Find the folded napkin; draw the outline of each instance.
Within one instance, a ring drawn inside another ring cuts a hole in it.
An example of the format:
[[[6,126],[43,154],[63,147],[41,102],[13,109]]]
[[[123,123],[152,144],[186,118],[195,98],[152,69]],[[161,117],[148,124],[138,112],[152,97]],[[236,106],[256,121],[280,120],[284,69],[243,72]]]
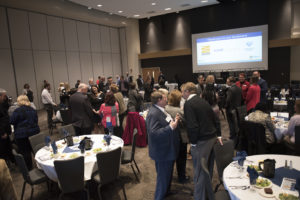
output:
[[[46,136],[45,139],[45,145],[48,146],[50,145],[51,141],[51,140],[50,136]]]
[[[104,135],[104,140],[106,141],[107,145],[110,145],[111,137],[110,135]]]
[[[300,194],[300,178],[297,178],[296,180],[295,189],[298,190],[299,196]]]
[[[258,177],[259,176],[257,171],[255,169],[248,166],[247,169],[247,171],[249,175],[250,180],[250,184],[255,184],[256,182],[256,180]]]
[[[53,154],[57,154],[57,146],[55,141],[54,140],[51,144],[51,146],[53,150]]]
[[[245,160],[247,156],[247,153],[244,151],[240,151],[242,152],[237,152],[236,157],[233,158],[234,161],[238,161],[238,164],[241,166],[243,166]]]
[[[63,132],[65,139],[68,135],[69,137],[69,132],[65,129],[63,129]]]

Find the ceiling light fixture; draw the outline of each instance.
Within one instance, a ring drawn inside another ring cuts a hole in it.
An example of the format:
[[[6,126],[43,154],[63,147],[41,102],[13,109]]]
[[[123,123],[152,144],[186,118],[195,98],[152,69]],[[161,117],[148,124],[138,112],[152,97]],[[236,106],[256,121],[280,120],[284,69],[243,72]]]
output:
[[[102,5],[100,4],[98,4],[97,7],[102,7]]]
[[[165,8],[166,11],[171,10],[171,8]]]
[[[113,13],[108,13],[111,15],[113,15]]]
[[[120,10],[119,12],[118,10],[118,13],[122,13],[124,12]]]
[[[122,24],[125,25],[126,25],[126,22],[123,21]]]
[[[204,3],[208,2],[208,0],[203,0],[200,2]]]
[[[91,10],[93,8],[89,6],[88,9]]]
[[[139,17],[140,15],[139,14],[135,14],[134,17]]]
[[[157,4],[154,2],[150,4],[153,6],[155,6]]]

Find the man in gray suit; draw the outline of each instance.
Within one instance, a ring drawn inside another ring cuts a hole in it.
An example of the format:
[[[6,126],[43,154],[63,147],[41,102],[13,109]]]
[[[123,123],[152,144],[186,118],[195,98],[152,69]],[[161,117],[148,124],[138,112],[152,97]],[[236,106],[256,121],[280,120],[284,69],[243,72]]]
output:
[[[237,134],[238,125],[237,122],[237,114],[236,109],[241,106],[242,98],[242,90],[235,84],[235,80],[234,77],[231,76],[227,78],[227,84],[229,87],[226,93],[226,105],[225,103],[226,113],[227,119],[230,131],[230,139],[235,139],[235,138]]]
[[[198,84],[196,85],[197,87],[197,95],[199,95],[200,96],[204,90],[205,88],[205,79],[204,75],[202,75],[200,74],[197,79],[198,80]]]
[[[179,146],[179,131],[177,130],[177,126],[179,118],[180,118],[178,114],[174,121],[170,115],[166,113],[165,108],[167,104],[167,97],[162,91],[156,91],[151,94],[151,100],[153,104],[150,108],[147,116],[146,123],[147,132],[148,136],[149,152],[149,156],[155,161],[155,165],[157,174],[157,179],[155,196],[155,200],[163,200],[167,196],[169,191],[172,178],[173,168],[174,162],[177,158]]]
[[[92,120],[93,118],[94,112],[89,101],[87,95],[89,85],[82,83],[78,86],[78,88],[77,92],[70,97],[70,103],[69,101],[71,111],[72,113],[72,120],[76,135],[84,135],[91,134],[93,128],[93,124]]]

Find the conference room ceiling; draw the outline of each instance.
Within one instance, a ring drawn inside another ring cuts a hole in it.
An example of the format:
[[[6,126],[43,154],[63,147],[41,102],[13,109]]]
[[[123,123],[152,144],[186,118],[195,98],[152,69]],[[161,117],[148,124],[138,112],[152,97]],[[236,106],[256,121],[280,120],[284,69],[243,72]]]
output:
[[[103,11],[108,13],[112,15],[117,15],[129,18],[138,18],[136,19],[146,18],[159,15],[182,11],[194,8],[211,5],[219,3],[217,0],[68,0],[74,3],[82,5],[87,7],[87,9],[93,9]]]

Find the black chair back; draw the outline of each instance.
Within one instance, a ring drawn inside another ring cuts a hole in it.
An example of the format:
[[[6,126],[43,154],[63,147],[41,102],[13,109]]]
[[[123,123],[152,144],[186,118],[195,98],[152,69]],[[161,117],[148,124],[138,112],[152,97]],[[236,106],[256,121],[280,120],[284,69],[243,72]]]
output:
[[[295,151],[296,155],[300,155],[300,126],[295,126]]]
[[[50,135],[48,130],[44,130],[46,131],[43,131],[37,134],[30,137],[29,138],[30,143],[33,151],[34,153],[35,155],[36,153],[39,149],[40,149],[45,146],[45,137]]]
[[[68,125],[59,127],[58,129],[59,135],[60,133],[60,138],[64,138],[65,137],[64,134],[64,130],[66,130],[70,135],[71,136],[76,136],[75,130],[72,124],[70,124]]]
[[[222,146],[218,143],[217,142],[214,146],[214,151],[216,162],[219,179],[222,180],[223,174],[224,169],[232,162],[232,158],[234,157],[234,141],[232,140],[224,140],[223,142],[223,146]]]
[[[60,187],[63,193],[70,193],[78,191],[84,190],[84,158],[85,157],[81,156],[80,157],[68,160],[56,160],[54,161],[54,165],[57,175],[59,182]]]
[[[245,121],[244,125],[244,129],[247,142],[247,146],[245,150],[246,150],[248,155],[265,154],[266,152],[266,144],[267,146],[266,140],[265,129],[263,125],[261,124],[248,121]]]
[[[96,155],[97,159],[98,169],[100,177],[101,183],[101,185],[104,185],[108,183],[112,182],[118,178],[119,174],[120,165],[121,155],[121,149],[120,147],[112,151],[106,152],[101,152]]]
[[[62,119],[64,125],[67,125],[72,123],[72,117],[71,110],[69,109],[64,109],[60,110],[60,112]]]
[[[28,169],[25,162],[24,157],[20,154],[18,154],[13,148],[12,152],[15,158],[15,159],[20,171],[21,171],[23,177],[25,181],[26,182],[30,184],[32,183],[31,178],[30,178]]]

